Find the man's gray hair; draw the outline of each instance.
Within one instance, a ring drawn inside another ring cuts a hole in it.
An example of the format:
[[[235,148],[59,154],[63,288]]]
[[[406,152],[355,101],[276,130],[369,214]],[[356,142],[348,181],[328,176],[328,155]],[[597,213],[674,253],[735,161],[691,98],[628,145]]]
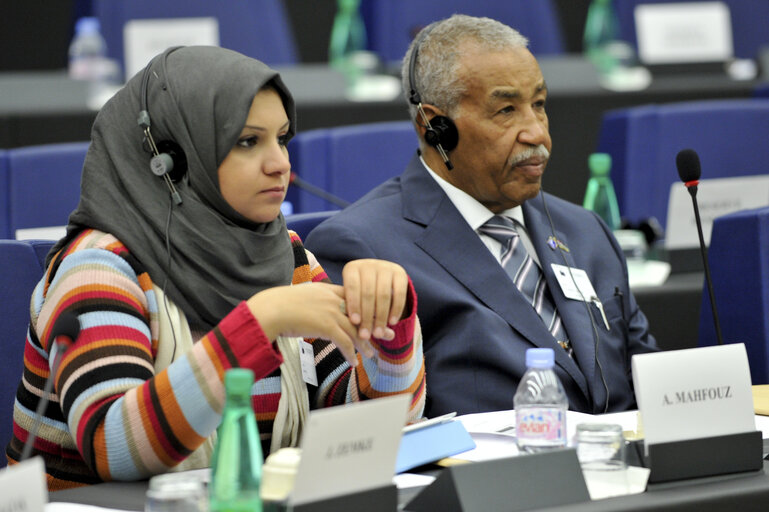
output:
[[[432,104],[444,111],[449,117],[455,114],[460,100],[466,89],[466,85],[457,76],[458,61],[461,43],[469,40],[479,45],[481,49],[489,51],[499,51],[514,48],[526,48],[529,42],[522,34],[508,26],[490,18],[455,14],[449,18],[432,23],[420,31],[410,45],[402,61],[402,86],[408,102],[411,88],[409,77],[410,60],[416,44],[424,33],[429,31],[419,46],[415,74],[415,82],[423,103]],[[409,108],[412,119],[416,119],[417,113],[416,106],[409,102]]]

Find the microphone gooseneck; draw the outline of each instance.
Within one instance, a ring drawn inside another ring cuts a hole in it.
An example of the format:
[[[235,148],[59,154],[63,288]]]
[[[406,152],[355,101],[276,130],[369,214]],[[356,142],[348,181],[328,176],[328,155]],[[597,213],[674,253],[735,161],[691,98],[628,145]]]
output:
[[[77,339],[80,333],[80,323],[77,315],[71,312],[63,312],[54,324],[52,331],[53,336],[50,350],[53,354],[53,362],[50,368],[49,375],[46,380],[40,401],[36,409],[31,429],[25,442],[19,462],[27,460],[31,454],[44,412],[49,402],[50,395],[53,390],[54,378],[63,355],[66,351]]]
[[[678,170],[679,176],[687,188],[692,199],[699,239],[700,250],[703,261],[706,281],[714,322],[718,344],[723,345],[720,325],[706,250],[698,205],[696,197],[697,187],[701,173],[701,169],[699,157],[695,151],[691,149],[686,149],[679,151],[676,157],[676,165]]]
[[[341,208],[344,208],[350,205],[351,203],[320,188],[302,179],[295,173],[291,171],[289,183],[318,197]]]

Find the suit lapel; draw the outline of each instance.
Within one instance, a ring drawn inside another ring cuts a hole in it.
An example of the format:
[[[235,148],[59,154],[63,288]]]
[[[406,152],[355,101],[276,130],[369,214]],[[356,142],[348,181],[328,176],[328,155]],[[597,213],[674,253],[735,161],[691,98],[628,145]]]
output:
[[[402,176],[404,203],[404,218],[424,225],[424,231],[414,243],[438,263],[455,279],[476,296],[478,300],[501,316],[511,327],[535,346],[555,349],[556,363],[565,369],[585,395],[589,396],[585,377],[572,359],[556,344],[539,316],[516,288],[505,271],[461,215],[440,187],[424,169],[416,156]],[[542,222],[539,218],[531,222]],[[548,278],[548,286],[553,285]]]
[[[557,248],[553,249],[548,243],[553,235],[549,220],[541,207],[542,203],[542,192],[540,195],[524,203],[523,209],[526,226],[540,261],[549,288],[564,326],[571,342],[575,358],[579,365],[562,351],[556,351],[556,361],[573,376],[578,374],[580,378],[574,377],[588,397],[588,388],[595,375],[595,349],[592,326],[584,302],[566,298],[552,268],[551,264],[565,265],[576,268],[573,256],[570,252]],[[568,236],[555,227],[555,239],[566,247],[570,247]]]

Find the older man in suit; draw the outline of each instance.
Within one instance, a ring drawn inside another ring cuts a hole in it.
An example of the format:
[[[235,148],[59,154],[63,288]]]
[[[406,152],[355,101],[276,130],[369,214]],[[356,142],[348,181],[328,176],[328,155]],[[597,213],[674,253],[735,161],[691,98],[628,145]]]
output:
[[[570,409],[590,413],[624,410],[635,406],[630,363],[631,355],[657,350],[646,320],[629,289],[627,271],[622,251],[607,225],[593,213],[541,191],[541,182],[552,147],[546,111],[547,88],[537,61],[527,48],[527,40],[514,29],[490,19],[456,15],[426,27],[418,34],[403,60],[403,80],[421,147],[401,175],[383,184],[315,229],[305,242],[335,279],[347,260],[370,257],[396,261],[409,272],[418,294],[418,314],[422,323],[427,377],[427,416],[456,411],[462,414],[512,408],[515,389],[525,371],[525,349],[547,346],[555,350],[555,369],[567,392]],[[384,326],[371,325],[375,335]]]

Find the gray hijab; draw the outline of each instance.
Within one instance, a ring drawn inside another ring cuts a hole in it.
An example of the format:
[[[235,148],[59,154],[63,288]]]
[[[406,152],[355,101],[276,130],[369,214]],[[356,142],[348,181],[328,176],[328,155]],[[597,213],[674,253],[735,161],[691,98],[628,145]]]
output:
[[[80,203],[70,216],[66,237],[58,242],[51,254],[66,244],[85,228],[93,228],[115,235],[148,272],[150,277],[184,312],[193,327],[211,329],[241,301],[264,289],[291,283],[294,265],[291,245],[282,214],[270,223],[254,223],[236,212],[223,198],[219,189],[217,169],[236,142],[246,121],[253,98],[262,87],[269,84],[281,95],[290,123],[290,137],[296,130],[294,101],[277,73],[258,61],[230,50],[214,47],[181,47],[167,50],[150,62],[147,101],[153,139],[157,142],[170,139],[180,145],[188,163],[187,173],[176,185],[183,202],[174,206],[165,182],[153,174],[149,165],[151,155],[143,146],[143,133],[137,121],[142,105],[142,71],[133,77],[100,111],[93,126],[91,142],[82,173]]]

